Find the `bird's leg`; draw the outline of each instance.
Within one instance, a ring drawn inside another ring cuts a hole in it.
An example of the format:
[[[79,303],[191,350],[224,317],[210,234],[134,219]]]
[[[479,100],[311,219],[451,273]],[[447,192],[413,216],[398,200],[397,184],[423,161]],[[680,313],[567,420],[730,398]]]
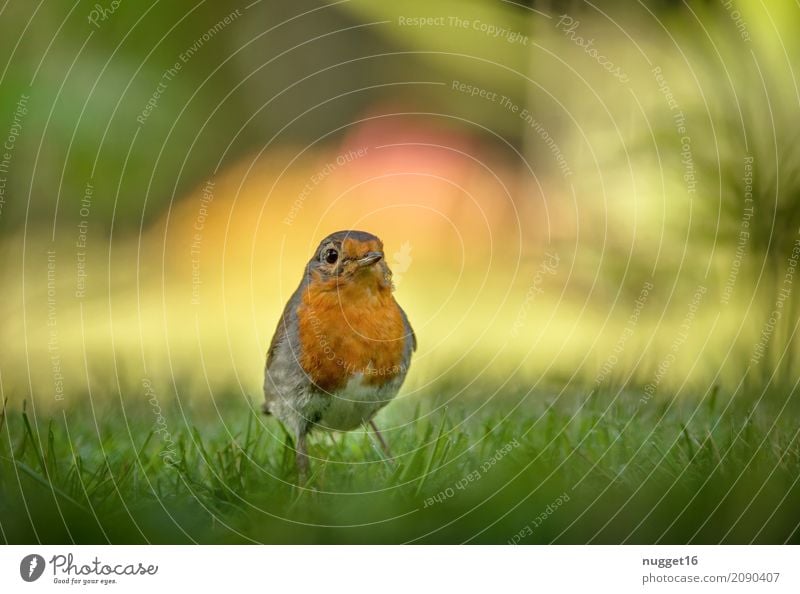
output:
[[[370,420],[370,425],[376,435],[381,446],[388,460],[393,458],[390,450],[387,444],[374,421],[375,420]]]
[[[309,469],[309,460],[306,447],[306,432],[302,430],[297,432],[296,445],[296,462],[300,484],[305,484],[308,477]]]

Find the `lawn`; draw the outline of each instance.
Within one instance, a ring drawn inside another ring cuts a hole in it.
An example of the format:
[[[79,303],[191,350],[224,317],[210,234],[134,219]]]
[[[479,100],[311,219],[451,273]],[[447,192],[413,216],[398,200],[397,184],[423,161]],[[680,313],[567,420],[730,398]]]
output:
[[[788,388],[732,395],[719,387],[693,398],[641,400],[640,390],[530,390],[525,383],[496,392],[491,386],[460,387],[454,382],[433,387],[428,397],[399,398],[378,416],[396,460],[385,459],[370,433],[316,434],[311,438],[312,474],[306,487],[297,487],[290,440],[276,420],[256,414],[256,405],[230,394],[207,405],[118,401],[114,404],[81,405],[38,416],[29,404],[7,404],[0,431],[0,536],[6,543],[463,543],[800,543],[800,451],[796,407]]]

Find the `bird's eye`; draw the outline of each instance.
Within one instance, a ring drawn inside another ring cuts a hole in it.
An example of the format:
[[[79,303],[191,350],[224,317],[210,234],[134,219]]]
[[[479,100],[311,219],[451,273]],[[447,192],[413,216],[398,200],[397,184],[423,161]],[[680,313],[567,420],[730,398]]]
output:
[[[327,263],[332,264],[336,263],[338,259],[339,254],[338,254],[337,250],[333,249],[334,248],[330,248],[324,251],[323,258]]]

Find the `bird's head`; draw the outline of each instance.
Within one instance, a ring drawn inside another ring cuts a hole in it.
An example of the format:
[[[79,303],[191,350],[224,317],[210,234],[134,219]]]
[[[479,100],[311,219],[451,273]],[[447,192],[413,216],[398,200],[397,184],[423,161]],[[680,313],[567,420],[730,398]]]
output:
[[[342,288],[342,286],[359,286],[371,289],[375,288],[392,290],[391,272],[385,261],[382,241],[374,235],[363,231],[347,230],[331,234],[322,241],[306,267],[311,282],[327,284],[332,288]]]

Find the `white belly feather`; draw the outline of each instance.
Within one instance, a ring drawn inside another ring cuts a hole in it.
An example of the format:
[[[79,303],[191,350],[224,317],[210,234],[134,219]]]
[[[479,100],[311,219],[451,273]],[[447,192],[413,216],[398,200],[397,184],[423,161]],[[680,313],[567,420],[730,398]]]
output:
[[[324,396],[330,402],[325,409],[320,420],[317,424],[323,428],[342,431],[351,430],[356,428],[368,421],[397,394],[400,382],[395,379],[380,387],[363,383],[363,374],[358,374],[351,377],[344,389],[339,391],[335,394]]]

